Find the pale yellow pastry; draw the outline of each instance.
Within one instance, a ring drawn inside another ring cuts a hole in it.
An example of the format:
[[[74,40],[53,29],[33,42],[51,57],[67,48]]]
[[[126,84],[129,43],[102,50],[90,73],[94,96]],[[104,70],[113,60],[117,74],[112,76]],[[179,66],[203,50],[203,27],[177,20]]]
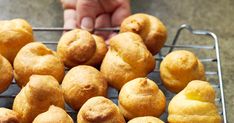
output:
[[[110,39],[110,47],[101,65],[101,70],[100,70],[106,78],[110,85],[119,90],[120,90],[123,85],[127,82],[135,78],[139,77],[143,77],[147,76],[147,74],[154,70],[155,65],[155,61],[153,56],[152,55],[147,49],[142,40],[140,36],[134,33],[130,32],[124,32],[126,33],[121,33],[115,36]]]
[[[20,117],[18,113],[9,109],[5,108],[0,108],[0,123],[20,123]]]
[[[157,18],[153,16],[147,14],[139,13],[140,14],[135,14],[128,17],[123,21],[120,28],[120,32],[133,32],[139,34],[142,38],[149,51],[154,55],[160,51],[160,50],[163,46],[167,38],[167,32],[166,28],[162,22]]]
[[[218,110],[215,104],[215,91],[211,85],[207,82],[203,81],[195,80],[190,82],[187,86],[170,101],[168,108],[168,122],[171,123],[221,123],[221,118],[218,112]]]
[[[11,65],[7,59],[5,58],[0,54],[0,93],[6,90],[9,86],[10,85],[13,78],[13,70]]]
[[[1,54],[11,62],[9,63],[13,63],[15,57],[17,53],[22,47],[28,43],[32,42],[34,40],[33,38],[33,34],[31,25],[26,21],[22,19],[14,19],[12,20],[5,20],[0,21],[0,54]]]
[[[65,101],[64,100],[62,91],[58,82],[55,78],[49,75],[32,75],[29,81],[26,86],[22,88],[18,95],[15,98],[13,105],[13,110],[17,112],[18,112],[22,119],[22,123],[31,123],[37,115],[46,111],[47,111],[50,106],[53,105],[63,108],[64,108]]]
[[[81,107],[77,116],[77,122],[80,123],[125,123],[124,117],[123,117],[118,108],[112,101],[106,98],[99,96],[91,98]]]
[[[127,122],[130,123],[165,123],[159,119],[155,117],[149,116],[146,116],[142,117],[137,117]]]
[[[104,41],[101,37],[93,35],[92,35],[87,31],[79,29],[74,29],[76,30],[69,31],[64,34],[63,35],[60,39],[57,48],[57,52],[59,56],[67,67],[72,67],[83,64],[96,66],[100,64],[103,58],[107,51],[107,47]]]
[[[51,106],[50,106],[48,111],[45,112],[40,114],[34,119],[33,123],[73,123],[73,119],[67,114],[65,110],[59,107],[53,105]]]
[[[90,66],[84,65],[79,65],[79,66],[72,68],[65,76],[61,86],[62,86],[63,91],[65,99],[65,100],[74,110],[78,110],[89,98],[96,96],[106,96],[107,94],[107,86],[108,88],[107,82],[102,74],[95,68]]]
[[[61,83],[64,76],[64,66],[62,62],[55,52],[54,52],[48,48],[43,44],[38,42],[34,42],[28,44],[21,49],[17,55],[14,62],[14,76],[18,85],[21,86],[21,87],[26,85],[29,80],[29,78],[32,74],[45,75],[51,75],[57,79],[57,81]]]
[[[205,80],[205,73],[203,64],[199,61],[199,60],[192,52],[183,50],[177,50],[179,51],[174,51],[170,53],[165,57],[161,63],[160,68],[160,75],[162,80],[165,87],[172,92],[176,93],[180,92],[183,88],[185,88],[188,83],[193,80]]]
[[[145,78],[137,78],[135,79],[130,81],[124,85],[120,91],[119,96],[118,104],[121,112],[124,116],[125,118],[129,120],[135,118],[135,117],[146,116],[153,116],[158,117],[165,111],[166,103],[166,99],[164,95],[160,89],[158,87],[152,80]]]

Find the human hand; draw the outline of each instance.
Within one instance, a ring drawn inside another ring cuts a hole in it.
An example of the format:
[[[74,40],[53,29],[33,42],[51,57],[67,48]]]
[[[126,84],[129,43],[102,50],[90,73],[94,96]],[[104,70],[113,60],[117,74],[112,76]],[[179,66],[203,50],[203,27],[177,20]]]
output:
[[[64,8],[64,28],[79,28],[84,29],[88,31],[93,31],[94,28],[111,27],[115,27],[120,25],[123,20],[124,19],[131,14],[130,9],[129,0],[61,0],[62,3]],[[103,37],[107,40],[112,34],[109,32],[95,31],[94,33]]]

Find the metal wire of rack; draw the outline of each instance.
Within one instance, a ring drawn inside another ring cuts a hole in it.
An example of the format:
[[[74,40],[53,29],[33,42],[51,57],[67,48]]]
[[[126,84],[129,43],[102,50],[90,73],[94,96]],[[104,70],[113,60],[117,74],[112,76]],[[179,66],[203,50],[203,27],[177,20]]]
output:
[[[227,123],[227,118],[226,114],[225,103],[223,87],[222,75],[220,59],[219,50],[219,42],[217,36],[213,33],[208,31],[200,30],[193,30],[191,26],[184,24],[179,27],[179,28],[172,42],[172,44],[166,44],[165,43],[164,48],[169,48],[167,54],[171,52],[176,48],[200,49],[210,50],[214,50],[216,57],[217,58],[204,58],[199,60],[204,63],[216,63],[217,70],[215,71],[206,71],[206,75],[209,76],[217,76],[218,78],[217,83],[212,83],[212,86],[217,89],[216,90],[218,94],[218,95],[215,101],[218,106],[220,108],[219,112],[222,117],[223,121],[223,123]],[[199,35],[208,36],[212,38],[214,42],[210,45],[205,46],[203,45],[179,45],[177,44],[179,36],[180,36],[183,30],[188,30],[191,34],[195,35]],[[165,89],[162,84],[159,75],[159,70],[155,69],[150,75],[152,79],[156,78],[156,82],[162,90],[166,96],[167,98],[167,103],[169,102],[174,95]],[[8,104],[0,104],[0,106],[6,107],[11,107],[11,106],[16,95],[19,90],[20,89],[16,89],[16,93],[12,94],[12,93],[3,92],[5,93],[0,94],[0,102],[5,100],[10,99],[10,101],[6,102]],[[73,30],[71,29],[66,29],[58,27],[58,28],[37,27],[33,27],[33,31],[42,32],[49,31],[59,31],[57,32]],[[114,89],[110,87],[108,91],[108,98],[110,98],[113,102],[117,103],[118,96],[118,92]],[[94,29],[97,31],[113,31],[118,32],[120,28],[116,27],[114,28],[102,28]],[[158,63],[157,69],[158,68],[159,68],[160,63],[163,59],[165,55],[164,55],[160,52],[155,58],[155,59]],[[75,119],[77,112],[74,111],[66,105],[66,109],[69,114]],[[47,45],[52,45],[55,47],[57,44],[57,42],[47,41],[42,42]],[[164,120],[165,122],[167,119],[167,110],[160,118]],[[15,80],[13,80],[12,85],[16,85],[17,87]],[[10,87],[8,90],[11,89],[15,89]],[[4,105],[8,105],[9,106],[4,106]],[[9,105],[8,103],[10,103],[10,106]],[[65,70],[68,71],[68,69]]]

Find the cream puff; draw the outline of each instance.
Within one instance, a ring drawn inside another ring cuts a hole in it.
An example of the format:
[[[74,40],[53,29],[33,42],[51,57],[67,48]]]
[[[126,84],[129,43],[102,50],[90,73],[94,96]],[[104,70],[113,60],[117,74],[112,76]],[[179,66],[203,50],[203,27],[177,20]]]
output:
[[[160,68],[160,75],[163,83],[166,88],[172,92],[176,93],[180,92],[183,88],[185,88],[188,83],[193,80],[205,80],[205,73],[203,64],[200,61],[192,52],[184,50],[177,50],[179,51],[174,51],[170,53],[165,57],[161,63]]]
[[[55,52],[54,52],[48,48],[43,44],[38,42],[34,42],[26,45],[20,50],[16,57],[14,61],[14,76],[18,85],[21,87],[26,85],[29,80],[29,77],[34,74],[43,75],[50,75],[54,77],[60,83],[61,83],[65,73],[64,72],[64,66],[62,62]]]
[[[108,87],[106,79],[104,77],[101,72],[100,72],[95,68],[90,66],[84,65],[80,65],[78,66],[73,68],[69,71],[68,72],[64,78],[64,79],[61,86],[64,94],[65,100],[74,110],[79,110],[79,109],[88,99],[93,97],[96,96],[106,96],[107,94],[107,89]]]
[[[13,63],[15,57],[18,52],[22,47],[31,42],[34,40],[33,35],[33,33],[31,25],[26,21],[22,19],[14,19],[12,20],[5,20],[0,21],[0,54],[1,54],[6,58],[8,59],[10,63]]]
[[[155,82],[149,79],[145,78],[137,78],[135,79],[130,81],[125,84],[120,91],[118,101],[118,105],[122,114],[123,114],[126,119],[130,120],[136,117],[145,116],[153,116],[158,117],[164,113],[166,106],[166,99],[163,93],[158,87]]]

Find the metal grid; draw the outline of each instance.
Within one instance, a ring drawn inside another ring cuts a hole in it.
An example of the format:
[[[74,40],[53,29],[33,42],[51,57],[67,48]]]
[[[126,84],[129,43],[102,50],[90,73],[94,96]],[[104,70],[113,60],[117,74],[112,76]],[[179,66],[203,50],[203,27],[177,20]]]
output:
[[[219,112],[221,115],[223,119],[223,123],[227,123],[224,95],[223,89],[223,85],[221,67],[219,51],[219,42],[217,36],[213,33],[208,31],[200,30],[193,30],[191,26],[184,24],[185,25],[181,25],[176,34],[172,42],[172,44],[167,44],[162,48],[169,48],[169,49],[165,55],[164,55],[160,52],[155,58],[158,64],[157,64],[156,68],[159,68],[160,63],[166,54],[170,53],[172,51],[176,48],[180,48],[195,49],[197,50],[202,49],[207,50],[211,50],[216,53],[215,54],[216,58],[205,58],[201,59],[200,58],[201,62],[211,64],[209,63],[214,63],[217,65],[215,65],[217,69],[214,71],[206,71],[206,75],[209,76],[216,76],[217,78],[217,82],[211,85],[215,88],[217,97],[215,101],[219,108]],[[178,45],[178,39],[181,34],[182,30],[188,30],[191,34],[196,35],[210,36],[214,42],[209,45],[203,46],[205,45]],[[171,99],[174,95],[174,94],[166,90],[163,86],[159,76],[159,70],[155,69],[148,77],[156,82],[167,98],[167,106]],[[16,92],[14,93],[5,93],[0,94],[0,102],[9,99],[11,100],[5,102],[11,104],[1,104],[0,107],[2,106],[10,108],[16,95],[19,91],[19,87],[18,89],[11,87],[10,86],[8,90],[12,90]],[[59,31],[57,32],[73,30],[71,29],[58,28],[36,27],[32,29],[34,30],[32,31],[44,31]],[[118,97],[118,92],[114,89],[110,87],[109,86],[108,94],[108,98],[112,100],[113,102],[117,103]],[[70,107],[66,105],[66,109],[68,113],[72,116],[75,121],[77,113],[77,112],[73,111]],[[102,28],[94,29],[97,31],[113,31],[118,32],[119,28],[117,27],[115,28]],[[54,45],[52,46],[56,48],[57,42],[45,41],[44,44],[49,45]],[[167,110],[160,118],[165,121],[167,121]],[[12,85],[13,86],[17,86],[15,80],[13,80]],[[68,69],[65,70],[68,71]],[[3,105],[8,105],[6,106]]]

